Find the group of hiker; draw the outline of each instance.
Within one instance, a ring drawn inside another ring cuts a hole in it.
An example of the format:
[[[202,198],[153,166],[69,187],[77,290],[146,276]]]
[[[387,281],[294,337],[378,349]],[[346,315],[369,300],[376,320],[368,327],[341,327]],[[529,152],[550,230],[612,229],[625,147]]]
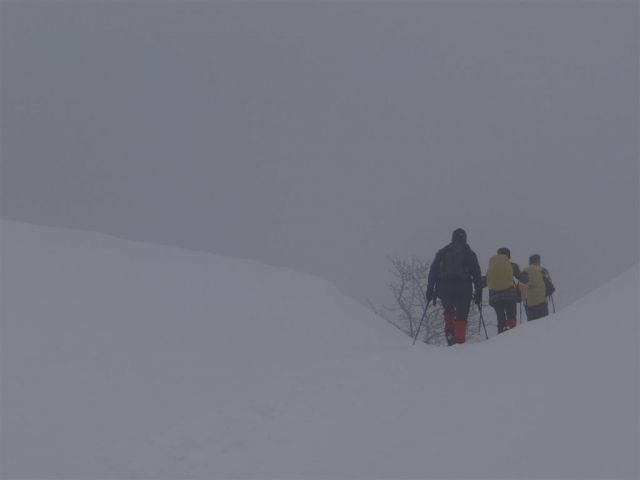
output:
[[[491,257],[486,275],[482,275],[477,256],[467,243],[467,236],[464,229],[458,228],[453,232],[451,243],[438,251],[430,266],[426,296],[427,304],[433,302],[434,306],[438,297],[441,301],[444,311],[444,329],[448,345],[465,342],[468,317],[472,299],[481,308],[484,286],[489,289],[489,304],[495,309],[498,326],[498,334],[513,328],[517,325],[517,303],[524,304],[527,320],[531,321],[548,315],[548,299],[555,290],[548,271],[542,267],[540,255],[534,254],[529,257],[529,266],[521,271],[518,265],[511,261],[511,252],[506,246],[498,249],[496,255]]]

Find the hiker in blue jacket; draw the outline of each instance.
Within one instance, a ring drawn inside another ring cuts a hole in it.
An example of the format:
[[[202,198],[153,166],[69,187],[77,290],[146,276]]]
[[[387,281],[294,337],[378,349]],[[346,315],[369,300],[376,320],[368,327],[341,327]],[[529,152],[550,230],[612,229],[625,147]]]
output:
[[[458,343],[464,343],[466,339],[467,321],[472,297],[478,306],[482,301],[482,276],[477,256],[468,245],[466,232],[461,227],[453,231],[451,243],[438,251],[430,267],[426,297],[428,302],[435,302],[436,298],[440,298],[444,309],[444,321],[445,333],[449,346]]]

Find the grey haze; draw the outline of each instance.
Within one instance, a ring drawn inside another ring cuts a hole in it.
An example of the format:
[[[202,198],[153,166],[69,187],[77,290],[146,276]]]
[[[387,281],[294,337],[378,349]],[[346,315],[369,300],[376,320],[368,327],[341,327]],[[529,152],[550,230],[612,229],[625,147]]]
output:
[[[559,303],[568,304],[638,262],[639,228],[639,3],[634,1],[536,2],[289,1],[271,2],[137,2],[2,1],[0,33],[1,143],[0,197],[2,218],[54,226],[94,230],[140,241],[167,244],[290,267],[326,277],[355,298],[384,302],[388,253],[430,259],[457,227],[464,227],[484,269],[497,247],[510,246],[514,260],[524,265],[530,253],[540,253],[557,286]]]

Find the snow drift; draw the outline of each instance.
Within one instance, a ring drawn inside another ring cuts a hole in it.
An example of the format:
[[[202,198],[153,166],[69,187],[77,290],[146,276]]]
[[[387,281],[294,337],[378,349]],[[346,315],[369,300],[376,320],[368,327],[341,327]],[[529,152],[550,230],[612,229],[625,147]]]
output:
[[[4,478],[410,478],[588,478],[637,477],[639,439],[638,266],[561,312],[480,343],[449,348],[417,345],[358,303],[341,295],[330,282],[297,272],[252,262],[121,240],[103,235],[2,221],[1,226],[0,474]]]

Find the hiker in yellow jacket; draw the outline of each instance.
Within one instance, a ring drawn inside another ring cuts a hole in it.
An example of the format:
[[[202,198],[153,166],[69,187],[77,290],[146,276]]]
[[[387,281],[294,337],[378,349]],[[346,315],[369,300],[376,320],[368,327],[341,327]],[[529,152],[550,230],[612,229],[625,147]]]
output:
[[[551,295],[555,290],[548,271],[541,266],[541,260],[540,255],[535,254],[530,256],[529,261],[529,266],[525,268],[520,276],[520,284],[522,288],[522,296],[528,321],[538,319],[549,315],[547,297]]]
[[[502,333],[506,330],[513,328],[517,325],[517,304],[519,296],[514,281],[514,277],[518,278],[520,274],[518,265],[510,261],[510,250],[505,247],[498,249],[497,254],[490,259],[486,277],[487,286],[489,290],[489,303],[495,310],[498,323],[498,333]]]

